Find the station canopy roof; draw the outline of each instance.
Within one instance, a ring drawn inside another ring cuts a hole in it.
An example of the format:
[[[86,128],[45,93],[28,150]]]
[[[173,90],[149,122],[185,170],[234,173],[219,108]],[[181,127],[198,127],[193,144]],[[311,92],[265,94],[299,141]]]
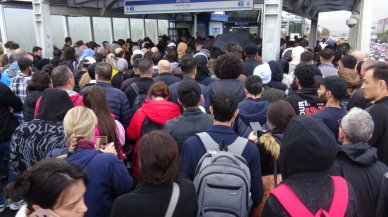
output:
[[[359,0],[283,0],[283,10],[297,15],[311,19],[317,19],[319,12],[327,12],[343,10],[348,11],[352,11]],[[121,14],[123,15],[124,7],[124,0],[45,0],[54,6],[60,6],[72,8],[83,8],[100,9],[102,10],[101,15],[104,16],[115,16]],[[1,2],[5,3],[22,2],[27,2],[22,0],[1,0]],[[264,0],[254,0],[254,4],[263,4]]]

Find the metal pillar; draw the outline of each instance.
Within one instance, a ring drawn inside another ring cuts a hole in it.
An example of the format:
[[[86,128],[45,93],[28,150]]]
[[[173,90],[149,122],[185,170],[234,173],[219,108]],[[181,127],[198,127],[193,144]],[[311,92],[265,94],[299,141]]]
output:
[[[193,31],[192,35],[196,36],[196,32],[198,31],[197,28],[198,30],[197,17],[197,13],[194,13],[193,18],[194,23],[193,27]]]
[[[44,57],[48,57],[52,56],[53,50],[53,40],[51,30],[51,26],[50,9],[49,2],[46,0],[33,0],[32,2],[33,10],[34,22],[36,37],[36,41],[38,46],[42,47],[42,53]]]
[[[264,25],[263,32],[263,45],[262,54],[263,62],[267,62],[273,60],[277,60],[279,57],[280,48],[281,26],[282,8],[283,4],[283,0],[264,0],[264,16],[263,27]]]
[[[4,10],[4,7],[1,3],[0,5],[0,22],[1,36],[3,44],[2,43],[3,47],[4,54],[6,54],[6,47],[5,49],[4,44],[8,41],[6,25]]]
[[[310,34],[309,37],[309,45],[312,50],[314,50],[314,49],[316,42],[317,38],[318,22],[318,18],[311,20]]]
[[[373,0],[358,0],[357,4],[351,16],[357,20],[357,24],[352,27],[350,25],[349,38],[349,43],[352,50],[360,50],[364,52],[368,55],[369,53],[371,37],[372,17],[372,6],[377,3]]]

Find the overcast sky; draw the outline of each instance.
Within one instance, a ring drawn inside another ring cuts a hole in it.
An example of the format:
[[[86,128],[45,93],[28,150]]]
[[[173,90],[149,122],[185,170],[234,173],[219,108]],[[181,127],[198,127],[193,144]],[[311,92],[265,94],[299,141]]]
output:
[[[325,27],[331,30],[333,33],[338,34],[343,32],[344,33],[348,33],[349,29],[346,24],[346,20],[350,17],[351,13],[351,12],[344,11],[341,11],[337,12],[321,13],[319,17],[319,21],[318,25],[322,27]],[[388,1],[386,0],[369,0],[367,1],[373,4],[373,6],[372,19],[373,23],[377,23],[378,20],[384,18],[388,17]]]

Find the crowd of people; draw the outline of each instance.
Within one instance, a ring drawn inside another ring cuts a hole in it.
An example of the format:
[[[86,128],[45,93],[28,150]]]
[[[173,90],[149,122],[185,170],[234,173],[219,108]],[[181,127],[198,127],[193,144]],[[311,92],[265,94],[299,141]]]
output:
[[[0,82],[0,135],[0,213],[7,209],[18,211],[17,216],[103,217],[140,216],[150,217],[163,216],[240,216],[245,217],[294,216],[313,216],[380,217],[388,215],[388,64],[368,59],[362,51],[352,51],[344,39],[327,45],[323,39],[311,50],[307,38],[281,39],[280,59],[263,63],[261,39],[252,38],[252,43],[244,44],[228,41],[225,51],[213,45],[214,37],[181,37],[176,42],[162,35],[156,44],[147,37],[134,43],[131,39],[100,43],[78,41],[74,43],[70,37],[66,37],[63,48],[55,47],[52,58],[42,58],[42,48],[34,47],[31,54],[11,40],[5,43]]]

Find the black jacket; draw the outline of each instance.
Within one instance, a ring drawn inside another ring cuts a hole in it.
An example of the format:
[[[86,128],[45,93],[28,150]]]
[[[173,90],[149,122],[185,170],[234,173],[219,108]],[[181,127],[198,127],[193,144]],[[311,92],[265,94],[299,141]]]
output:
[[[291,104],[295,111],[297,115],[305,115],[309,116],[314,113],[323,109],[324,107],[324,103],[320,102],[319,98],[318,97],[316,89],[312,88],[304,88],[296,91],[291,95],[290,95],[284,99],[289,102]]]
[[[259,65],[261,64],[255,59],[253,58],[248,58],[244,61],[243,66],[244,64],[244,75],[248,77],[248,76],[253,75],[254,69]]]
[[[180,152],[184,141],[188,138],[198,133],[206,131],[209,127],[213,125],[213,117],[208,114],[203,113],[200,109],[190,109],[185,111],[184,111],[182,115],[167,122],[164,127],[167,132],[175,139],[178,145],[179,150]]]
[[[151,78],[145,77],[143,77],[141,78],[135,82],[140,92],[139,94],[147,94],[150,87],[154,84],[154,80]],[[136,92],[133,89],[131,85],[129,85],[124,91],[126,95],[130,106],[132,107],[135,100],[137,96]]]
[[[271,87],[270,84],[266,84],[265,83],[264,88],[262,95],[262,99],[268,100],[269,102],[273,102],[277,101],[286,97],[285,91]]]
[[[172,192],[172,183],[167,184],[157,185],[151,185],[139,184],[134,191],[128,194],[120,196],[114,203],[112,208],[111,217],[125,217],[129,216],[144,217],[164,217],[168,207]],[[197,216],[197,199],[194,185],[188,181],[183,181],[179,183],[180,193],[178,201],[174,212],[173,217],[192,217]]]
[[[302,116],[296,116],[290,122],[285,130],[280,151],[280,168],[283,180],[282,184],[287,184],[300,200],[314,215],[321,208],[328,211],[330,207],[334,193],[333,182],[329,175],[329,170],[335,160],[337,151],[336,139],[329,129],[321,122],[310,117]],[[265,205],[263,212],[263,217],[272,216],[289,216],[277,199],[271,194]],[[345,216],[350,217],[357,216],[357,206],[355,194],[352,186],[348,183],[349,194],[348,205]]]
[[[16,128],[18,124],[18,122],[16,118],[15,119],[11,112],[10,114],[10,107],[15,111],[13,112],[18,112],[22,111],[23,107],[22,101],[11,91],[11,89],[4,84],[0,82],[0,137],[0,142],[6,141],[7,140],[11,138],[13,132]]]
[[[277,147],[281,147],[281,142],[283,138],[283,132],[279,130],[275,129],[266,132],[261,135],[260,136],[258,131],[258,135],[259,137],[258,142],[258,146],[260,154],[261,169],[262,173],[263,176],[270,175],[274,174],[274,167],[275,157],[278,158],[280,148]],[[277,174],[280,174],[279,160],[278,162],[277,160]]]
[[[159,81],[163,81],[167,86],[169,86],[175,83],[180,81],[182,79],[180,79],[172,74],[173,73],[159,73],[154,79],[155,82]]]
[[[383,175],[388,171],[388,167],[381,162],[377,161],[377,150],[366,143],[357,143],[355,144],[350,144],[338,146],[338,151],[337,158],[330,170],[331,175],[341,176],[351,183],[354,188],[358,205],[359,217],[372,217],[376,216],[376,212],[378,209],[381,213],[384,209],[385,213],[381,216],[388,216],[387,210],[388,206],[388,179]],[[380,207],[377,206],[378,200],[381,195],[381,201],[385,200]],[[382,192],[383,187],[386,190]],[[384,203],[386,207],[382,207]]]
[[[368,142],[371,146],[376,147],[378,151],[377,150],[378,159],[387,165],[388,165],[388,97],[385,97],[377,101],[371,106],[366,109],[372,117],[375,125],[374,130],[372,137]]]
[[[34,114],[36,103],[39,97],[43,95],[43,91],[34,90],[27,93],[27,96],[24,103],[23,108],[23,115],[24,121],[30,121],[34,119]]]

